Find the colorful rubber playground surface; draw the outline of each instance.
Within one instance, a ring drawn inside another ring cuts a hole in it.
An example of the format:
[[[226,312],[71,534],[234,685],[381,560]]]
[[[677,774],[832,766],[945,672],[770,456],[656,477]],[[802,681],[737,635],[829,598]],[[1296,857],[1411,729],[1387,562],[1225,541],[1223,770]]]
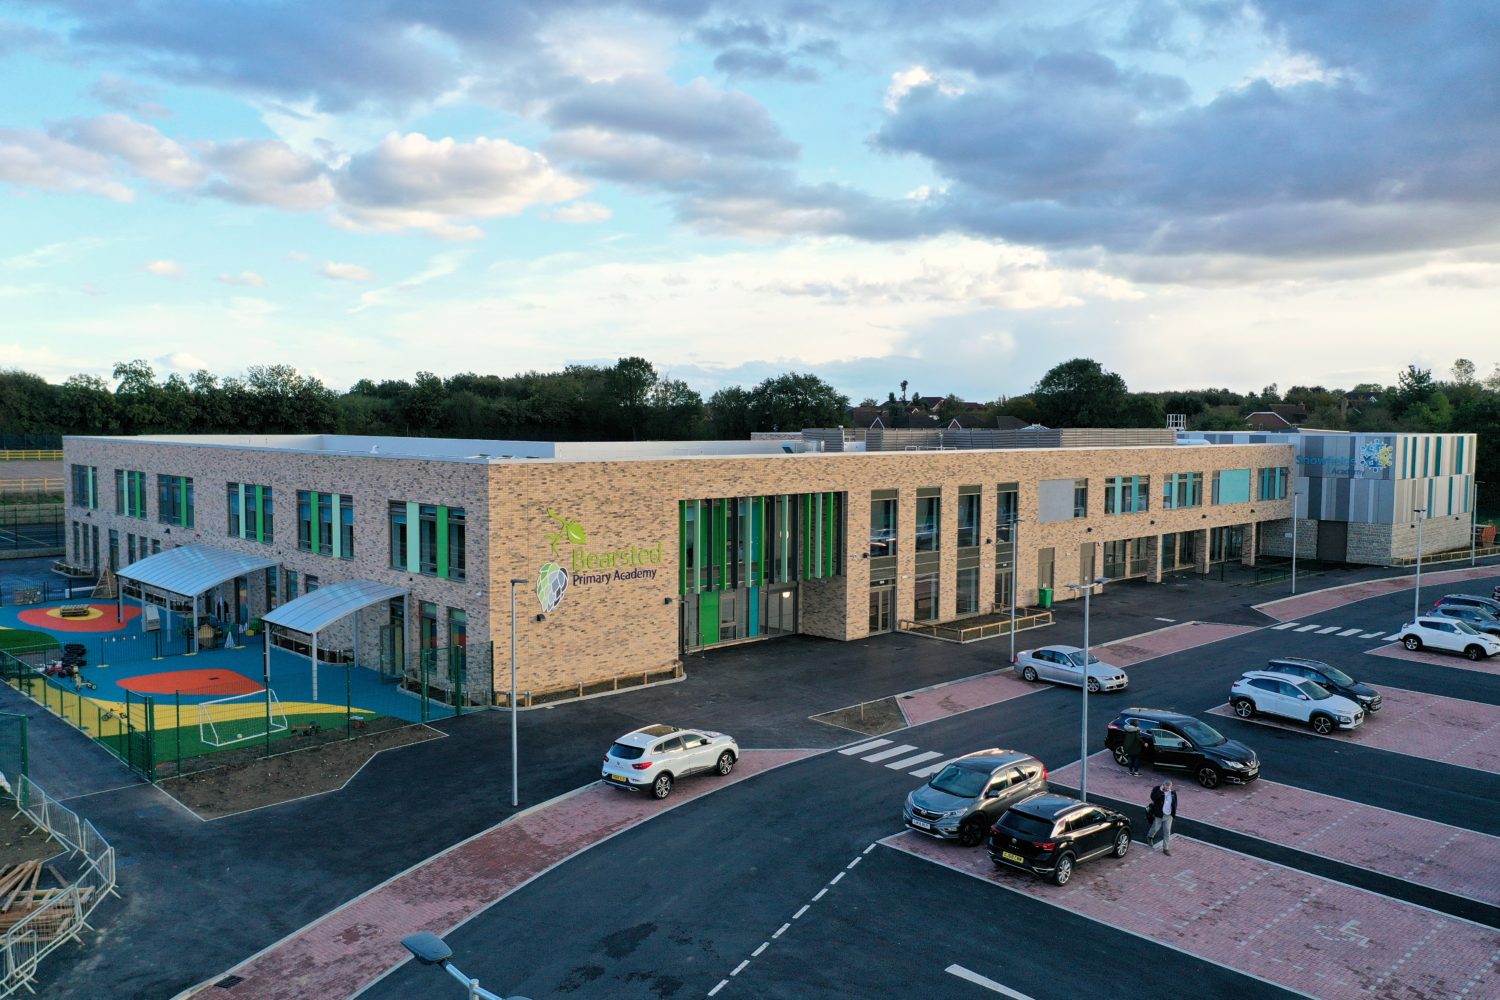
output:
[[[139,608],[126,607],[122,617],[112,602],[60,602],[56,604],[0,608],[0,648],[18,653],[34,649],[48,637],[60,647],[31,661],[60,659],[64,643],[83,646],[84,663],[73,677],[32,673],[16,686],[104,743],[122,743],[130,731],[144,730],[150,712],[157,763],[263,742],[266,738],[289,739],[313,725],[325,729],[345,728],[347,716],[359,723],[381,716],[420,722],[421,700],[382,678],[374,668],[318,663],[315,696],[313,667],[308,658],[273,646],[270,656],[270,693],[266,689],[262,636],[238,637],[241,643],[191,652],[188,638],[178,630],[142,631]],[[445,706],[432,702],[430,712],[442,715]]]

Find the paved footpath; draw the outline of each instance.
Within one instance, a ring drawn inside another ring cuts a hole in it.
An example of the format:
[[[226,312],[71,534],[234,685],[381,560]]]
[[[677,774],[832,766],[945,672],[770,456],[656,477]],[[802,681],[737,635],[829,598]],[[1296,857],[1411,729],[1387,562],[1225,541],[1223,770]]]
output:
[[[1186,780],[1173,783],[1182,800],[1179,812],[1181,816],[1489,904],[1500,905],[1500,838],[1262,779],[1243,787],[1225,786],[1210,790]],[[1090,793],[1144,806],[1152,787],[1164,778],[1148,768],[1135,778],[1106,751],[1090,756]],[[1051,775],[1051,781],[1077,788],[1080,767],[1074,763]]]
[[[729,779],[711,776],[683,781],[666,802],[610,789],[596,784],[515,817],[454,846],[364,894],[230,970],[244,980],[232,988],[233,1000],[297,1000],[350,997],[409,957],[399,940],[418,930],[444,934],[569,857],[665,811],[732,783],[808,756],[814,751],[745,751]],[[217,996],[213,980],[182,996]]]
[[[1411,590],[1415,585],[1415,574],[1406,576],[1385,578],[1321,590],[1254,605],[1255,609],[1281,621],[1292,621],[1370,598]],[[1422,579],[1424,588],[1435,588],[1450,584],[1462,584],[1468,581],[1500,577],[1500,568],[1491,565],[1451,570],[1423,572]]]
[[[1137,845],[1125,859],[1099,858],[1080,868],[1068,885],[1060,888],[1032,877],[996,869],[984,849],[968,849],[905,832],[881,843],[1010,890],[1263,980],[1325,1000],[1428,1000],[1500,996],[1500,931],[1179,836],[1174,839],[1170,858]]]
[[[1374,655],[1420,663],[1433,666],[1464,670],[1500,676],[1500,661],[1494,658],[1478,661],[1470,661],[1461,656],[1450,653],[1436,653],[1424,651],[1408,651],[1400,642],[1393,642],[1384,646],[1364,651],[1369,655]]]
[[[1357,729],[1319,737],[1306,725],[1258,715],[1250,721],[1266,725],[1305,733],[1311,737],[1335,740],[1416,756],[1439,762],[1500,773],[1500,707],[1396,688],[1382,687],[1383,705],[1382,710]],[[1232,709],[1226,704],[1210,710],[1213,715],[1235,717]]]

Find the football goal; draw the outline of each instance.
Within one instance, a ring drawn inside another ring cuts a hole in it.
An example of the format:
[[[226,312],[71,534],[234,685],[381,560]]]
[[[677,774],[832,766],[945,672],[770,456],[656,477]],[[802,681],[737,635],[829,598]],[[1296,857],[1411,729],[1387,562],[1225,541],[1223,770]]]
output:
[[[200,739],[206,746],[218,748],[229,746],[248,740],[286,731],[289,726],[287,717],[274,691],[258,691],[211,700],[197,704]]]

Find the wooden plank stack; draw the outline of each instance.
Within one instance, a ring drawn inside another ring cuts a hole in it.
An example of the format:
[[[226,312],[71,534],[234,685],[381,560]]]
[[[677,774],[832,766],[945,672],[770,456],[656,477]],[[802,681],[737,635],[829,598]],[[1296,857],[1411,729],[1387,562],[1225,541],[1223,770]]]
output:
[[[0,934],[8,930],[67,889],[56,870],[49,867],[49,873],[60,885],[56,888],[38,888],[43,869],[43,861],[28,861],[0,870]],[[47,941],[72,932],[73,907],[59,906],[30,925],[41,941]],[[80,891],[87,893],[93,891],[86,888]]]

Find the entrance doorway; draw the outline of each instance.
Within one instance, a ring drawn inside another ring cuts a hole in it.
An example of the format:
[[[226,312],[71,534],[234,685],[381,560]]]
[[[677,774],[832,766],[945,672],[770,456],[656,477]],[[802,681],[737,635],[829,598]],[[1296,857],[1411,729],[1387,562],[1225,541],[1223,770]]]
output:
[[[894,585],[871,587],[869,609],[869,633],[873,635],[893,632]]]

